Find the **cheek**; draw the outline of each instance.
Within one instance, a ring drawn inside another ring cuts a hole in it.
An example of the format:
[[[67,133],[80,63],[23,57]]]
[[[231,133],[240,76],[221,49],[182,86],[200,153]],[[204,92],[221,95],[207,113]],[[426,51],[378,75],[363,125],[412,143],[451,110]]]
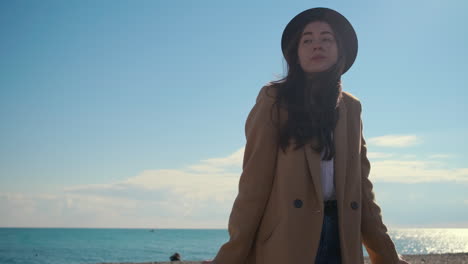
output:
[[[310,57],[313,52],[310,48],[306,47],[299,47],[297,52],[298,54],[299,59],[305,61]]]
[[[299,47],[297,52],[298,54],[299,59],[302,60],[305,56],[305,54],[304,49],[303,49]]]
[[[303,64],[305,61],[307,57],[307,56],[306,52],[302,49],[298,49],[298,58],[300,63]]]
[[[338,51],[336,47],[335,47],[331,49],[330,52],[330,58],[332,59],[333,63],[336,63],[338,58]]]

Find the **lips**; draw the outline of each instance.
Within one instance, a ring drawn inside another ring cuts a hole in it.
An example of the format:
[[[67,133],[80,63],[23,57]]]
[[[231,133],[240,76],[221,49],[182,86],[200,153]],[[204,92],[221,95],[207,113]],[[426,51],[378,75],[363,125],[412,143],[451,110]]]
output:
[[[319,60],[327,58],[326,57],[321,55],[318,55],[314,56],[310,59],[315,60]]]

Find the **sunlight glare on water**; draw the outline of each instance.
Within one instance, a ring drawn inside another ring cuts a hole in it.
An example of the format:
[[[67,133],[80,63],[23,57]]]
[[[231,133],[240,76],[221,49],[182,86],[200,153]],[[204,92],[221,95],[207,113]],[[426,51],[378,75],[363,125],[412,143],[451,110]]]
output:
[[[398,251],[404,254],[426,254],[449,253],[457,253],[468,252],[468,229],[455,228],[451,229],[441,229],[431,228],[423,229],[417,228],[419,229],[396,229],[389,232],[395,243]]]

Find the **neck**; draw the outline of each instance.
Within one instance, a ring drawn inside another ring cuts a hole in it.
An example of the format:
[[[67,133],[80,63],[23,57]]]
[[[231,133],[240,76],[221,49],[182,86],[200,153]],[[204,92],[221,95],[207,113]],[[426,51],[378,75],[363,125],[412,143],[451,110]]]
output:
[[[336,89],[342,89],[335,86],[339,84],[340,80],[338,80],[338,84],[331,80],[329,74],[323,73],[315,73],[313,74],[306,74],[304,79],[305,85],[305,91],[304,98],[308,104],[319,105],[329,105],[332,103],[328,100],[337,100],[336,96],[331,95],[334,94]]]
[[[323,87],[323,85],[322,85],[319,77],[320,77],[318,73],[305,73],[305,88],[312,97],[314,97],[318,95]]]

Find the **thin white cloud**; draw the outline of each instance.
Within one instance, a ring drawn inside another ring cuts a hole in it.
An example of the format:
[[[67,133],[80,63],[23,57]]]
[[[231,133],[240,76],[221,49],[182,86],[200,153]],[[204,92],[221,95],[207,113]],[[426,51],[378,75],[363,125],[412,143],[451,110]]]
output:
[[[445,168],[441,162],[414,160],[390,160],[383,160],[371,162],[371,176],[374,181],[396,182],[403,183],[434,182],[461,182],[468,183],[468,168]]]
[[[218,158],[214,158],[203,160],[198,164],[193,165],[188,168],[195,171],[206,172],[218,172],[227,170],[229,168],[235,168],[239,169],[242,163],[244,152],[244,146],[230,155],[226,157]]]
[[[371,159],[377,159],[388,158],[393,156],[395,155],[391,153],[377,152],[368,152],[367,155],[368,158]]]
[[[454,157],[452,156],[454,155],[446,154],[431,154],[433,155],[429,155],[428,158],[431,159],[446,159]]]
[[[237,191],[244,149],[242,148],[224,157],[207,159],[181,169],[145,170],[133,177],[115,183],[72,186],[54,194],[40,194],[0,193],[0,210],[2,214],[0,226],[85,227],[114,227],[169,228],[173,227],[198,228],[226,228],[229,213]],[[379,181],[405,183],[426,182],[468,182],[468,168],[449,168],[444,165],[444,161],[429,159],[424,161],[418,160],[417,156],[409,154],[405,156],[382,152],[371,152],[368,154],[371,161],[371,177],[373,181]]]
[[[232,192],[236,189],[241,170],[241,166],[244,149],[243,147],[226,157],[203,160],[197,164],[191,165],[184,169],[145,170],[138,175],[116,183],[100,185],[94,185],[74,186],[66,189],[66,191],[75,192],[97,192],[109,194],[117,193],[121,195],[123,191],[127,191],[131,189],[136,189],[141,192],[156,191],[160,194],[164,192],[169,192],[181,196],[193,199],[214,199],[222,202],[226,196],[231,197]]]
[[[0,226],[40,226],[45,227],[52,226],[73,227],[77,226],[86,227],[138,227],[151,228],[155,227],[166,228],[176,227],[197,228],[225,228],[229,212],[236,194],[244,149],[242,148],[227,156],[203,160],[184,169],[154,170],[146,170],[137,175],[122,181],[106,184],[99,184],[71,186],[56,194],[27,195],[16,193],[0,193],[0,210],[2,214],[0,221]],[[197,222],[193,219],[204,219]]]
[[[367,141],[369,145],[373,145],[383,147],[388,147],[399,148],[406,147],[418,144],[419,144],[423,141],[421,139],[414,135],[386,135],[384,136],[376,137],[368,139]]]
[[[124,220],[125,216],[122,212],[129,211],[137,207],[138,203],[129,199],[122,199],[117,197],[109,198],[111,197],[88,195],[77,195],[68,193],[46,194],[29,194],[7,193],[0,193],[0,207],[2,211],[2,216],[0,223],[3,226],[55,227],[59,226],[74,227],[109,227],[109,223],[117,224],[120,220]]]
[[[202,163],[206,163],[218,167],[237,166],[241,165],[243,159],[244,151],[245,147],[242,147],[229,156],[221,158],[213,158],[205,160],[202,160]]]

